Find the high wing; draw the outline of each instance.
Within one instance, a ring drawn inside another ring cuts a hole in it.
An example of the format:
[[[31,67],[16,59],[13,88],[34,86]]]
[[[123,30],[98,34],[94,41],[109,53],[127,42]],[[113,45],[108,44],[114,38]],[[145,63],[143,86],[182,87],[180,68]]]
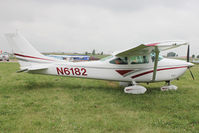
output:
[[[113,55],[120,57],[136,56],[141,55],[147,55],[151,53],[152,51],[157,52],[155,51],[159,51],[159,52],[171,49],[176,48],[183,45],[187,45],[189,43],[182,41],[168,41],[166,42],[151,43],[149,44],[142,44],[134,48],[132,48],[122,51],[113,53]]]
[[[169,41],[167,42],[162,42],[146,44],[142,44],[134,48],[129,49],[119,52],[113,53],[113,55],[120,57],[138,56],[141,55],[149,55],[152,51],[155,52],[155,59],[154,63],[153,76],[152,81],[155,81],[156,77],[157,68],[159,55],[160,52],[163,51],[171,49],[176,48],[183,45],[187,45],[189,43],[182,41]]]

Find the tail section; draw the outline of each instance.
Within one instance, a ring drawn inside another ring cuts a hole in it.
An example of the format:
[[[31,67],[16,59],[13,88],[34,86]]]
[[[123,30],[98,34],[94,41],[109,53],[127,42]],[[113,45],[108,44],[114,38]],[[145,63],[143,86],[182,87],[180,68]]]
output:
[[[58,60],[53,58],[45,56],[40,53],[19,33],[17,32],[15,33],[9,33],[5,34],[5,35],[7,39],[9,44],[13,50],[14,54],[17,58],[19,61],[21,68],[22,69],[26,69],[28,67],[35,65],[39,63],[51,63]]]

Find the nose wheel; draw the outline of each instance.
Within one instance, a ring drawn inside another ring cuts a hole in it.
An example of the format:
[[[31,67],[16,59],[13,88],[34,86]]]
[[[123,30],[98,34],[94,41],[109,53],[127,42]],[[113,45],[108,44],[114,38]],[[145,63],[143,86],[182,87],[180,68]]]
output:
[[[136,94],[144,94],[145,93],[147,89],[143,86],[139,85],[134,81],[132,81],[132,86],[125,87],[124,90],[125,93]]]
[[[178,87],[174,85],[172,85],[171,86],[170,81],[166,81],[165,86],[164,86],[160,88],[162,92],[163,91],[176,90],[177,90]]]

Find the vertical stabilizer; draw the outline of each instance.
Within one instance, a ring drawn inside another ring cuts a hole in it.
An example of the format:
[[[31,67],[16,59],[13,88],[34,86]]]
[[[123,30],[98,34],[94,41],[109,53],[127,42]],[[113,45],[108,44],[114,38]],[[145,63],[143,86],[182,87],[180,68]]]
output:
[[[16,56],[19,61],[21,67],[23,68],[31,65],[37,63],[50,63],[54,61],[56,61],[56,59],[49,57],[43,55],[34,48],[20,33],[16,32],[17,33],[9,33],[5,34],[6,38],[7,38],[8,42],[11,47],[13,51],[15,56]]]

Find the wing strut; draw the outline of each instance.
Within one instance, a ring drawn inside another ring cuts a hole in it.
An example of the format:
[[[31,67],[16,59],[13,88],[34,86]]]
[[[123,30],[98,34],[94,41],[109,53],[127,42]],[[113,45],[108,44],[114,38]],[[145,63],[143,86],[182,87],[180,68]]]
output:
[[[155,48],[155,57],[154,66],[153,77],[152,81],[155,81],[156,77],[157,68],[159,56],[160,51],[159,50],[157,46]]]

